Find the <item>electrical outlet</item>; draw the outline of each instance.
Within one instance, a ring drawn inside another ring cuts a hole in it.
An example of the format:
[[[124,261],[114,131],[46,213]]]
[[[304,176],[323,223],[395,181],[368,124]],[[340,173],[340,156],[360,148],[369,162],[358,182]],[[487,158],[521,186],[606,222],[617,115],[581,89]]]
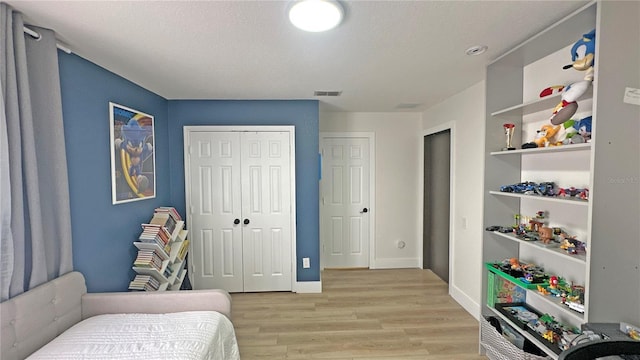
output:
[[[303,268],[310,268],[310,258],[306,257],[304,258],[303,259]]]

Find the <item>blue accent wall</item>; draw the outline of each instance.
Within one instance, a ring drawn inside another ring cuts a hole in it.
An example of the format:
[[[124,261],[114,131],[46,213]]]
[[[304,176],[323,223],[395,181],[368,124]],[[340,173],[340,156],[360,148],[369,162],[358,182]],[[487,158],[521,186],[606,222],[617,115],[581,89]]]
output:
[[[297,218],[296,249],[297,281],[320,281],[319,260],[319,173],[318,160],[319,138],[319,116],[318,101],[312,100],[170,100],[168,105],[169,127],[171,182],[171,204],[177,208],[181,214],[185,214],[184,153],[183,126],[204,125],[295,125],[296,154],[296,202]],[[301,268],[303,257],[309,257],[312,265],[310,269]]]
[[[137,251],[132,242],[136,240],[141,231],[141,223],[150,221],[155,207],[170,204],[169,153],[167,100],[80,57],[59,52],[59,62],[67,158],[69,179],[74,268],[85,275],[89,292],[110,291],[125,291],[135,274],[131,267]],[[110,101],[154,116],[156,160],[156,198],[120,204],[112,205],[111,186],[109,107]]]
[[[215,100],[189,101],[167,100],[119,76],[76,55],[59,52],[59,61],[66,147],[69,178],[74,268],[84,274],[89,292],[125,291],[136,273],[131,268],[137,252],[133,244],[142,230],[140,224],[149,221],[155,208],[159,206],[175,206],[185,216],[183,146],[183,125],[295,125],[296,131],[297,281],[320,281],[319,265],[318,150],[318,102],[313,100],[269,101],[231,101]],[[109,120],[109,101],[154,115],[156,163],[156,198],[112,205]],[[311,258],[312,269],[302,269],[302,257]]]

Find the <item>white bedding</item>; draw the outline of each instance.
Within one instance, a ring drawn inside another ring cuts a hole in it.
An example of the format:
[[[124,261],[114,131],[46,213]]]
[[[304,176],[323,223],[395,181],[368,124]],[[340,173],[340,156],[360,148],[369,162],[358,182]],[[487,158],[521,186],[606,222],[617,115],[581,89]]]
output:
[[[38,359],[59,360],[92,359],[108,359],[112,360],[131,359],[168,359],[193,360],[197,359],[226,360],[240,360],[233,324],[223,314],[210,311],[192,311],[166,314],[112,314],[95,316],[84,320],[69,329],[30,356],[29,360]]]

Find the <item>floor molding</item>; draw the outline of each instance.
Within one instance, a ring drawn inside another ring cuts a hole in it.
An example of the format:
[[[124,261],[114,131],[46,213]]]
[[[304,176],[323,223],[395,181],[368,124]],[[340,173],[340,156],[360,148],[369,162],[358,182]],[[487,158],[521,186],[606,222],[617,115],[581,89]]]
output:
[[[298,281],[296,284],[296,291],[294,292],[301,293],[322,293],[322,282],[320,281],[303,281],[305,282]]]
[[[473,316],[478,320],[479,320],[480,309],[480,305],[476,302],[454,285],[450,285],[449,290],[450,296],[464,308],[469,314]]]
[[[420,268],[419,262],[421,261],[417,258],[394,258],[392,259],[375,259],[375,264],[370,268],[375,269],[392,269],[413,268]]]

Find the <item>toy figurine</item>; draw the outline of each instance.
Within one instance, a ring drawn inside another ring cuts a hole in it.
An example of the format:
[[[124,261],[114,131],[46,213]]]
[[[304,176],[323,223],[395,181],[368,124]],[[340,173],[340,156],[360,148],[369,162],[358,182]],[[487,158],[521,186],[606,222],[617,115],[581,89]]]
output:
[[[530,229],[532,231],[539,232],[539,230],[544,224],[545,223],[532,219],[530,221],[529,219]]]
[[[579,197],[579,198],[584,200],[588,200],[589,194],[588,188],[580,189],[574,187],[570,187],[568,188],[559,188],[557,194],[557,196],[562,197]]]
[[[527,272],[525,275],[525,279],[524,277],[525,282],[529,283],[533,283],[533,274],[531,272]]]
[[[588,200],[589,196],[589,191],[586,187],[579,192],[578,197],[583,200]]]
[[[556,289],[558,286],[559,282],[558,277],[554,275],[549,278],[549,288],[552,289]]]
[[[540,285],[537,285],[537,289],[540,294],[544,295],[548,295],[550,294],[548,290],[544,287]]]
[[[560,234],[561,243],[560,248],[564,250],[569,254],[577,254],[580,252],[586,253],[586,247],[585,243],[578,240],[576,240],[576,236],[568,236],[565,232]]]
[[[540,241],[545,244],[549,244],[553,239],[553,229],[548,227],[547,227],[542,226],[538,231]]]

